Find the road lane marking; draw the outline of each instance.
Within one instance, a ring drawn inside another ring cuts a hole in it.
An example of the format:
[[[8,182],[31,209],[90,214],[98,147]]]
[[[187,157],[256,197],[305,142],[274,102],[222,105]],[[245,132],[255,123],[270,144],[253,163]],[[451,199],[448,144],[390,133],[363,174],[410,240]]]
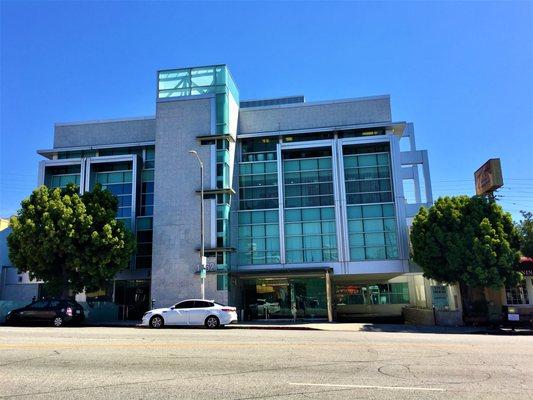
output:
[[[436,391],[441,392],[446,391],[446,389],[440,388],[435,388],[413,387],[391,386],[384,386],[362,385],[338,384],[330,384],[308,383],[289,383],[289,385],[298,386],[303,386],[326,387],[344,388],[365,389],[379,389],[392,390],[427,391]]]

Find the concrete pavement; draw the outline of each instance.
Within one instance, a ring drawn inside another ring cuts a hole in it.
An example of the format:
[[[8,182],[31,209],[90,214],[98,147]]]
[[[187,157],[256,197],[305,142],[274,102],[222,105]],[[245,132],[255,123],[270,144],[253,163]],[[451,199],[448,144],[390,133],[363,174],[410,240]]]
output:
[[[41,399],[135,399],[158,398],[165,399],[335,399],[531,399],[533,395],[533,337],[389,332],[295,331],[236,329],[209,330],[203,329],[171,329],[161,330],[95,327],[75,328],[23,327],[0,327],[0,398]]]

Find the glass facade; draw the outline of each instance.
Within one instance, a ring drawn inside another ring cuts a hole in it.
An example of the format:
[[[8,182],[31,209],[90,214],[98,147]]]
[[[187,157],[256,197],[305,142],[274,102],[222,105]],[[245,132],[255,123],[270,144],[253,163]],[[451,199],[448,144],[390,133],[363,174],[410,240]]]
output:
[[[225,65],[211,66],[160,71],[158,74],[158,99],[165,99],[186,96],[192,96],[210,94],[215,94],[216,102],[216,134],[222,134],[229,133],[229,108],[230,96],[234,98],[235,103],[239,104],[239,95],[235,84],[228,69]]]
[[[243,279],[245,308],[245,319],[286,319],[295,317],[300,318],[327,318],[327,303],[324,277],[296,277],[262,278],[255,278]]]
[[[72,165],[70,166],[65,166],[51,167],[47,169],[45,179],[45,185],[51,188],[62,188],[66,187],[70,183],[80,186],[80,165]]]
[[[139,269],[151,268],[152,264],[152,254],[153,232],[153,224],[152,217],[138,217],[137,220],[136,229],[137,251],[135,261],[136,268]]]
[[[141,175],[141,194],[140,211],[139,215],[144,216],[153,216],[154,194],[154,178],[155,172],[154,168],[155,164],[155,149],[152,147],[145,150],[145,156],[143,164],[143,169]]]
[[[118,205],[117,218],[123,221],[128,228],[131,224],[132,210],[132,167],[131,162],[121,162],[119,163],[111,163],[93,164],[93,169],[94,179],[91,179],[91,190],[96,183],[102,184],[102,188],[109,190],[118,198]]]
[[[388,145],[361,146],[344,147],[344,171],[346,196],[350,257],[351,261],[386,259],[393,259],[398,258],[397,229],[394,209],[390,160]]]
[[[335,305],[371,305],[394,304],[409,304],[409,287],[407,282],[400,283],[387,283],[365,284],[337,284],[335,288]]]
[[[58,159],[75,159],[85,157],[92,157],[96,156],[96,152],[97,151],[93,150],[84,151],[86,150],[82,151],[73,151],[59,152],[58,155]]]
[[[145,148],[142,153],[143,158],[141,175],[140,179],[141,183],[140,204],[136,227],[137,251],[135,263],[137,269],[144,269],[152,267],[153,222],[154,196],[155,164],[155,147],[150,146]]]
[[[239,211],[239,231],[238,254],[240,265],[255,264],[265,264],[280,263],[279,224],[278,210],[259,210],[255,211]]]
[[[230,126],[233,108],[237,110],[239,102],[239,95],[235,84],[228,69],[225,65],[208,66],[160,71],[158,75],[158,99],[162,100],[186,96],[194,96],[210,94],[214,94],[216,107],[215,122],[216,126],[212,134],[232,136],[236,134],[236,127]],[[230,137],[206,141],[204,144],[216,145],[216,190],[216,214],[217,223],[216,240],[217,252],[226,252],[230,245],[230,214],[231,194]],[[227,275],[219,274],[217,278],[217,287],[227,287]],[[229,266],[226,262],[222,264],[217,264],[217,269],[227,271]],[[223,254],[225,260],[228,254]]]
[[[256,264],[271,264],[280,262],[279,215],[277,165],[276,138],[260,138],[242,141],[241,152],[241,160],[239,164],[239,195],[238,230],[239,234],[238,247],[238,261],[239,265]]]
[[[319,149],[288,152],[283,153],[283,172],[285,200],[285,236],[286,258],[287,263],[338,261],[333,185],[331,149]]]
[[[128,228],[132,228],[131,219],[134,214],[133,205],[133,190],[138,184],[137,213],[136,228],[135,233],[137,244],[137,251],[134,264],[136,269],[142,269],[151,268],[152,262],[152,247],[153,237],[152,222],[154,198],[155,146],[142,146],[138,147],[123,147],[92,150],[58,152],[57,159],[93,158],[88,175],[84,180],[89,179],[90,191],[98,182],[104,188],[110,190],[118,199],[117,219],[122,220]],[[74,183],[79,186],[84,184],[81,180],[80,165],[68,165],[66,166],[48,166],[45,171],[45,185],[53,188],[58,187],[64,187],[69,183]],[[95,161],[104,156],[117,156],[130,154],[137,155],[140,167],[138,177],[138,183],[133,181],[133,163],[129,161],[111,161],[103,163]]]
[[[330,144],[326,147],[282,150],[282,179],[284,198],[283,204],[285,255],[285,263],[332,262],[339,260],[336,216],[335,207],[342,207],[342,204],[335,204],[332,151]],[[397,225],[394,201],[389,143],[369,145],[347,145],[343,146],[344,181],[340,183],[345,189],[347,223],[349,250],[348,261],[398,259]],[[276,138],[258,138],[242,140],[239,173],[239,265],[278,263],[281,258],[278,249],[279,237],[273,225],[280,206],[276,144],[280,141]],[[268,213],[245,213],[253,210],[272,210]],[[320,133],[316,139],[330,139],[325,133]],[[261,226],[256,223],[269,225],[268,231]],[[378,135],[383,131],[374,131]]]

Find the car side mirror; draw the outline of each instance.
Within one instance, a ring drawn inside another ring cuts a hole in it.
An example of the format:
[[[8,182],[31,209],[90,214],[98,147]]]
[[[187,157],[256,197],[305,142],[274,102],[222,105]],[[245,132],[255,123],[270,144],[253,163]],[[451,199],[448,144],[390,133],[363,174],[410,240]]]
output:
[[[175,306],[171,306],[170,308],[171,310],[175,309]]]

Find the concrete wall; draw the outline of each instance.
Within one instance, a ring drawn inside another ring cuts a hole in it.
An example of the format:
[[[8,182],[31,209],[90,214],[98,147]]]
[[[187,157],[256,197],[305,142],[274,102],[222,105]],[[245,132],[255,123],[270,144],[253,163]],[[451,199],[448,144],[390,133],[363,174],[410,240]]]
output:
[[[383,317],[402,316],[402,308],[405,307],[405,304],[370,304],[366,305],[364,304],[358,305],[354,304],[352,305],[337,305],[335,310],[337,314],[341,317],[347,315],[354,317],[359,315],[367,317],[371,316],[378,317]]]
[[[157,306],[168,306],[184,298],[200,298],[200,277],[195,273],[199,260],[199,253],[196,249],[200,247],[200,209],[199,196],[196,192],[200,187],[199,167],[196,158],[187,151],[196,150],[204,163],[204,185],[207,189],[210,185],[211,165],[216,160],[211,158],[211,145],[199,145],[196,136],[209,134],[213,129],[211,120],[212,98],[193,99],[159,102],[157,108],[156,150],[153,243],[152,289],[152,298]],[[216,276],[210,274],[206,280],[206,298],[227,302],[227,291],[216,291]],[[211,218],[217,218],[209,212],[212,200],[205,200],[205,209],[206,245],[211,235]]]
[[[12,266],[11,262],[9,258],[9,253],[8,249],[7,238],[11,232],[13,230],[10,228],[6,228],[0,231],[0,267],[5,266]]]
[[[2,289],[0,300],[11,301],[23,302],[27,304],[31,303],[32,299],[38,297],[38,284],[34,283],[27,283],[23,284],[5,284]]]
[[[12,266],[9,256],[7,241],[7,237],[12,232],[10,227],[0,231],[0,300],[5,300],[29,303],[38,293],[38,284],[29,280],[29,274],[19,274],[17,268]],[[19,283],[19,276],[22,279]]]
[[[406,307],[403,309],[404,323],[407,325],[421,325],[430,326],[435,325],[435,321],[433,311],[432,309],[423,309],[411,307]]]
[[[390,122],[391,118],[390,100],[389,96],[377,96],[369,98],[341,100],[337,101],[320,103],[304,103],[269,107],[241,109],[239,115],[239,134],[269,132],[327,127]]]
[[[109,121],[99,121],[83,123],[61,124],[56,124],[54,138],[54,147],[65,147],[88,146],[126,143],[152,141],[155,139],[155,118],[140,118],[136,119]]]
[[[463,326],[462,312],[459,310],[435,310],[435,312],[431,309],[424,309],[412,307],[406,307],[402,310],[404,318],[405,325],[413,325],[432,326],[436,325],[441,326]]]

